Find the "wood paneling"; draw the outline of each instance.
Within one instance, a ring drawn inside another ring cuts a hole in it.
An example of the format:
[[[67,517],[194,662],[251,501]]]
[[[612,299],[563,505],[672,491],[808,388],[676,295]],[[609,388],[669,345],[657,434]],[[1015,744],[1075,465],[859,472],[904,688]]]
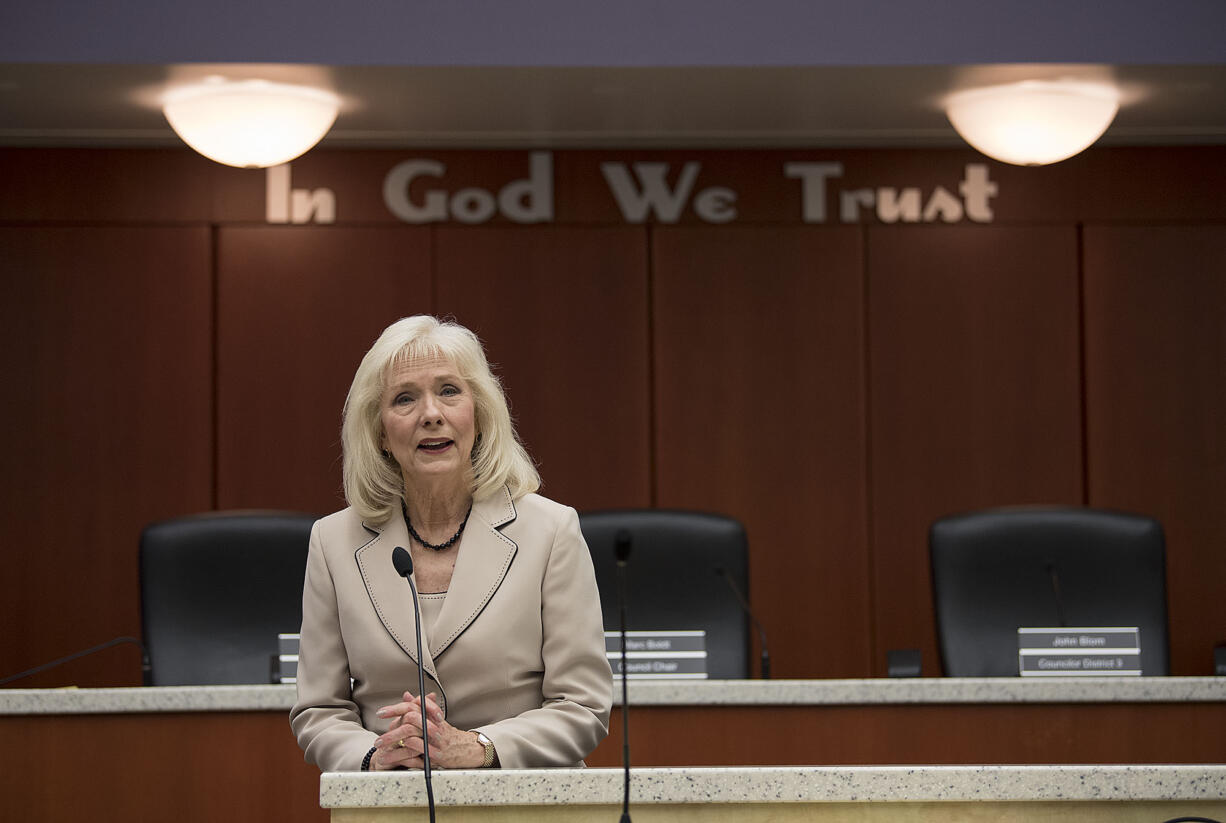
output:
[[[628,228],[438,228],[436,266],[439,314],[451,315],[480,335],[505,387],[520,434],[539,467],[544,483],[541,493],[580,509],[649,506],[650,462],[646,247],[642,231]]]
[[[631,762],[636,767],[679,766],[1098,763],[1220,763],[1221,729],[1226,721],[1226,703],[1153,704],[1088,704],[703,706],[635,706],[630,714]],[[327,821],[327,812],[318,808],[318,769],[304,762],[283,711],[0,717],[0,740],[21,742],[0,747],[0,810],[7,819],[45,823],[76,823],[84,817],[97,823],[174,820],[188,822]],[[608,737],[586,761],[589,766],[612,767],[622,764],[621,709],[614,709]],[[64,767],[65,748],[87,747],[94,752],[85,768]]]
[[[888,765],[1158,763],[1219,763],[1223,753],[1221,728],[1226,727],[1226,703],[1156,704],[1096,703],[1090,704],[850,705],[811,706],[633,707],[629,718],[632,766]],[[586,761],[589,766],[620,766],[622,743],[620,709],[614,709],[609,736]]]
[[[0,220],[55,222],[59,221],[152,224],[206,220],[213,210],[213,169],[262,179],[262,174],[221,166],[187,149],[69,149],[1,148],[0,153],[0,180],[4,180],[4,195],[0,200]]]
[[[723,228],[657,228],[653,239],[657,503],[662,507],[715,511],[741,519],[748,531],[750,600],[767,631],[775,677],[856,676],[867,672],[868,572],[865,532],[863,301],[859,232],[855,229]]]
[[[4,459],[0,461],[0,526],[5,568],[5,626],[0,635],[0,674],[8,675],[123,635],[139,636],[138,539],[147,522],[211,508],[213,479],[211,304],[208,231],[200,228],[0,228],[0,272],[5,306],[0,327],[0,404],[7,434]],[[139,654],[123,646],[22,681],[14,685],[139,685]]]
[[[505,380],[523,436],[541,465],[547,494],[580,508],[654,505],[719,510],[742,518],[751,530],[751,598],[771,634],[777,675],[852,676],[883,672],[885,649],[920,646],[929,675],[937,671],[925,532],[932,519],[957,510],[1019,502],[1082,502],[1155,514],[1166,525],[1174,672],[1208,673],[1212,643],[1226,640],[1225,508],[1226,352],[1221,208],[1226,146],[1097,149],[1043,170],[1005,167],[963,150],[554,151],[554,224],[400,225],[382,201],[382,181],[396,162],[426,156],[446,164],[444,175],[416,180],[411,196],[476,186],[493,191],[528,174],[529,151],[316,151],[293,163],[292,187],[334,189],[340,226],[264,226],[266,173],[220,167],[186,150],[0,149],[4,324],[4,419],[12,434],[2,476],[10,625],[0,641],[0,675],[139,629],[135,539],[147,521],[214,507],[283,507],[321,513],[340,508],[340,408],[359,357],[387,322],[420,311],[449,312],[481,333]],[[671,187],[687,162],[701,165],[694,188],[725,187],[736,193],[736,222],[706,226],[689,203],[673,226],[627,224],[600,170],[601,162],[667,162]],[[989,165],[995,225],[882,225],[870,208],[842,224],[840,191],[916,188],[924,199],[939,186],[954,195],[967,162]],[[117,647],[21,685],[137,682],[136,653]],[[842,163],[827,182],[825,225],[801,224],[801,183],[784,172],[787,162]]]
[[[1212,674],[1212,645],[1226,641],[1226,466],[1226,227],[1088,226],[1085,231],[1086,371],[1089,501],[1094,505],[1137,512],[1159,518],[1166,530],[1172,674]]]
[[[1071,218],[1087,223],[1116,222],[1135,222],[1164,223],[1168,221],[1211,223],[1222,219],[1226,188],[1226,146],[1124,147],[1101,147],[1085,152],[1079,166],[1081,170],[1079,191]],[[1044,200],[1047,205],[1059,197],[1049,189]]]
[[[171,821],[186,823],[263,823],[267,821],[328,821],[327,811],[319,808],[318,768],[305,762],[289,727],[286,712],[273,712],[34,716],[0,716],[0,739],[21,745],[0,745],[0,809],[5,819],[49,823]],[[74,767],[65,763],[65,750],[86,750],[85,762]]]
[[[342,407],[359,360],[385,327],[400,317],[433,310],[429,277],[430,237],[427,229],[401,228],[229,228],[220,230],[218,259],[218,508],[281,508],[324,514],[345,507],[341,486],[340,433]]]
[[[932,521],[947,514],[995,505],[1082,502],[1081,389],[1076,235],[1072,228],[922,228],[870,228],[868,249],[871,493],[870,513],[876,634],[873,645],[874,674],[884,674],[887,649],[921,648],[925,673],[939,674],[931,600],[927,531]]]

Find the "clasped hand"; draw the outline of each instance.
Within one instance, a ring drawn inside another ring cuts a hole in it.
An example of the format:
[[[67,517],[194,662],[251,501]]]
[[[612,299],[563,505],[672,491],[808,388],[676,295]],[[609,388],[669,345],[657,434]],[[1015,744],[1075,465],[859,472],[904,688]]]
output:
[[[424,768],[421,699],[405,691],[403,701],[377,709],[377,716],[391,720],[389,729],[375,740],[376,751],[371,760],[373,769],[386,770],[400,768],[417,769]],[[484,751],[474,733],[456,728],[447,723],[435,699],[433,692],[425,698],[430,765],[445,768],[476,768],[484,761]]]

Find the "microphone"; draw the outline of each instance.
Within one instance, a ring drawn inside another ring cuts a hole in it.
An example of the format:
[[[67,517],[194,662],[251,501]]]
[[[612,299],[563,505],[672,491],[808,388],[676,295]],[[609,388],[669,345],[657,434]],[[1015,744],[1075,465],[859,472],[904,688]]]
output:
[[[419,696],[423,745],[424,778],[426,787],[430,822],[435,823],[435,803],[433,793],[427,727],[426,699],[422,658],[421,618],[417,592],[412,578],[413,564],[410,553],[402,547],[396,546],[392,554],[392,561],[396,572],[406,580],[411,590],[415,619],[419,689]]]
[[[746,599],[730,573],[724,567],[715,567],[715,574],[721,576],[726,582],[736,597],[743,610],[757,629],[759,634],[761,654],[760,659],[760,679],[770,679],[770,658],[764,629],[752,611]]]
[[[37,674],[63,664],[121,644],[128,643],[136,645],[141,651],[141,661],[142,675],[145,685],[150,685],[151,669],[150,659],[146,648],[137,638],[130,636],[120,636],[106,642],[6,677],[0,680],[0,686]]]
[[[632,539],[629,531],[623,528],[617,531],[614,538],[614,552],[617,564],[617,590],[620,619],[623,738],[624,789],[623,810],[619,823],[631,823],[629,811],[630,787],[630,761],[628,716],[629,712],[628,691],[627,685],[628,681],[626,615],[625,573],[630,552]]]
[[[1068,625],[1065,616],[1059,582],[1058,571],[1054,563],[1050,563],[1045,566],[1045,570],[1048,574],[1055,603],[1059,627],[1064,628]]]

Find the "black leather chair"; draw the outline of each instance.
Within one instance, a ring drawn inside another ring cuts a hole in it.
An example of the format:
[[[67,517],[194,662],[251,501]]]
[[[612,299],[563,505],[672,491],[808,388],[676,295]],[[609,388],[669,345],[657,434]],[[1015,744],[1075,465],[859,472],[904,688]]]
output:
[[[749,622],[726,578],[717,572],[724,569],[747,598],[747,538],[739,521],[722,516],[688,511],[633,509],[581,513],[580,523],[594,563],[606,631],[619,631],[615,537],[622,528],[631,534],[632,546],[626,569],[628,631],[706,630],[707,676],[712,679],[737,679],[749,677]]]
[[[1149,517],[1078,507],[1033,506],[992,509],[941,518],[932,525],[929,538],[936,621],[943,672],[952,677],[1018,675],[1017,629],[1021,627],[1139,627],[1142,671],[1144,675],[1167,675],[1169,667],[1164,538],[1161,523]]]
[[[202,514],[151,524],[143,530],[140,545],[140,583],[144,640],[150,661],[146,685],[263,684],[271,681],[271,660],[278,652],[277,634],[300,631],[302,592],[310,532],[315,516],[291,512],[239,511]]]

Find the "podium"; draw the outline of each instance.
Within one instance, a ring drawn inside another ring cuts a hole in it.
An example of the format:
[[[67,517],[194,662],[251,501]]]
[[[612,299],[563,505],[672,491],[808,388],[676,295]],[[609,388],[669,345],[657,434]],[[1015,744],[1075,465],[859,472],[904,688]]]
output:
[[[784,823],[853,821],[857,823],[1043,823],[1048,820],[1076,823],[1153,823],[1188,817],[1226,822],[1226,766],[1112,765],[1104,766],[1020,766],[693,768],[632,769],[631,817],[637,823],[722,823],[726,821]],[[571,769],[434,771],[433,784],[439,819],[459,823],[617,823],[623,794],[621,769]],[[330,810],[332,823],[415,823],[428,819],[424,781],[421,772],[324,773],[320,782],[320,805]]]

